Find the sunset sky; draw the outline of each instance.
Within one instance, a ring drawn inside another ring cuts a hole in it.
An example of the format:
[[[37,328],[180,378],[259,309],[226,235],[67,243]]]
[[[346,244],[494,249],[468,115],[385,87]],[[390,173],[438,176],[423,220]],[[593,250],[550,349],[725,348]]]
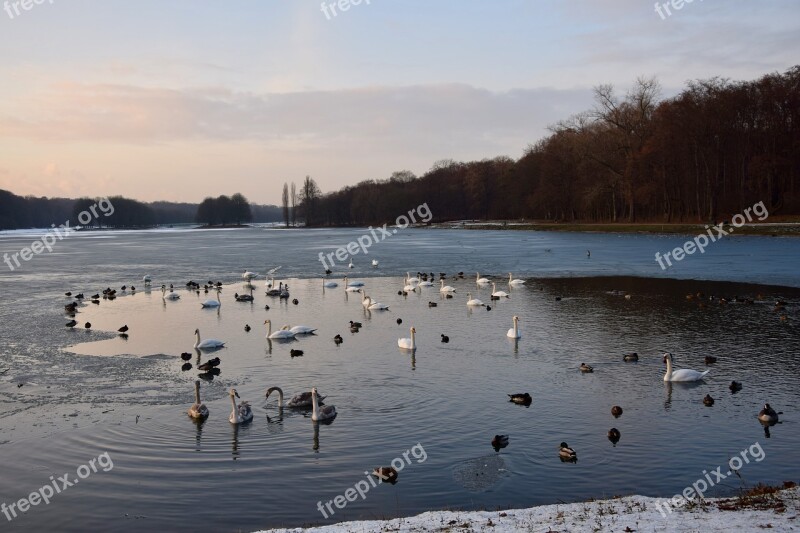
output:
[[[472,160],[503,155],[518,158],[526,147],[546,134],[548,125],[592,106],[591,86],[612,82],[622,93],[637,76],[658,76],[666,97],[675,94],[686,80],[716,76],[747,80],[800,63],[800,1],[696,0],[662,18],[649,0],[484,0],[372,0],[326,16],[319,1],[295,0],[236,1],[48,0],[27,10],[0,2],[0,140],[0,187],[18,194],[75,197],[119,194],[143,200],[200,201],[203,197],[241,192],[257,203],[279,203],[282,183],[313,176],[325,193],[367,179],[383,179],[404,168],[421,175],[438,159]]]

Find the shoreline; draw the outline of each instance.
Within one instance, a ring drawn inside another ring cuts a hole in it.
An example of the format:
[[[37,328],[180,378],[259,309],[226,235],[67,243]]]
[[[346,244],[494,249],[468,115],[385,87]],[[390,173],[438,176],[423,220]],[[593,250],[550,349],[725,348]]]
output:
[[[788,530],[796,528],[800,502],[800,488],[791,482],[784,482],[785,488],[758,486],[739,496],[694,500],[688,505],[671,511],[665,508],[666,499],[634,495],[624,497],[563,504],[552,504],[501,511],[430,511],[413,516],[384,520],[350,521],[329,525],[304,528],[281,528],[262,530],[255,533],[299,533],[303,532],[336,533],[355,531],[363,533],[437,531],[446,532],[509,532],[523,531],[538,532],[567,531],[633,531],[644,532],[667,531],[696,531],[725,532],[735,529],[741,531],[762,531],[766,529]]]
[[[499,221],[459,221],[435,223],[428,227],[439,229],[482,230],[545,231],[580,232],[589,233],[621,233],[675,235],[695,235],[705,233],[710,224],[672,223],[564,223],[542,222],[522,222],[501,220]],[[800,222],[747,224],[737,228],[732,228],[727,223],[725,228],[734,235],[765,236],[772,237],[787,236],[796,237],[800,236]]]

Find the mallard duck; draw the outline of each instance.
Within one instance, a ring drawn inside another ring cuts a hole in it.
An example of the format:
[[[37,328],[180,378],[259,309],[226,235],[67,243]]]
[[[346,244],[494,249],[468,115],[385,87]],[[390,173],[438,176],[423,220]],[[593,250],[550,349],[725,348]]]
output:
[[[574,449],[570,448],[566,442],[561,442],[559,446],[559,454],[561,458],[568,460],[577,460],[577,455]]]
[[[607,435],[608,439],[614,444],[615,444],[620,440],[621,436],[621,435],[620,431],[616,428],[612,428],[608,431]]]
[[[782,414],[782,412],[776,412],[767,402],[759,413],[758,417],[760,421],[768,423],[777,423],[779,419],[779,414]]]
[[[632,353],[628,353],[623,355],[623,361],[628,362],[637,362],[639,359],[638,353],[634,352]]]
[[[506,435],[495,435],[492,440],[491,443],[495,450],[499,452],[499,449],[504,448],[508,445],[509,441],[509,437]]]
[[[349,323],[351,328],[359,328],[363,327],[361,322],[355,322],[351,320]]]
[[[124,325],[117,330],[120,333],[126,333],[129,329],[127,325]]]
[[[373,470],[372,475],[378,477],[381,483],[386,482],[393,484],[397,481],[398,477],[398,473],[396,469],[390,466],[386,467],[378,467]]]
[[[249,324],[246,324],[244,327],[244,331],[247,332],[251,331],[251,326],[250,328]]]
[[[290,356],[293,357],[299,357],[304,355],[304,354],[303,350],[295,349],[290,349]]]
[[[742,389],[742,385],[741,383],[736,381],[732,381],[729,386],[729,388],[732,392],[736,392]]]
[[[449,343],[449,336],[445,335],[446,334],[441,334],[441,342],[444,343]]]
[[[620,406],[616,405],[612,407],[611,412],[614,417],[617,418],[622,415],[623,411],[623,410]]]
[[[713,406],[715,401],[710,395],[711,394],[707,394],[703,399],[703,401],[704,405],[709,406]]]
[[[211,359],[200,365],[198,365],[198,369],[204,371],[209,371],[220,365],[221,361],[218,357],[214,357],[216,358]]]
[[[203,419],[209,417],[209,411],[205,405],[200,401],[200,382],[198,379],[195,383],[195,403],[190,407],[188,411],[188,415],[192,418],[197,419]]]
[[[532,398],[528,392],[524,393],[508,394],[511,402],[518,404],[524,405],[528,405],[532,402]]]
[[[438,305],[438,303],[430,301],[428,303],[428,307],[437,307]]]
[[[580,367],[579,367],[581,372],[586,373],[592,373],[594,368],[584,363],[581,363]]]
[[[334,343],[338,345],[342,343],[343,341],[341,335],[337,334],[334,338]]]

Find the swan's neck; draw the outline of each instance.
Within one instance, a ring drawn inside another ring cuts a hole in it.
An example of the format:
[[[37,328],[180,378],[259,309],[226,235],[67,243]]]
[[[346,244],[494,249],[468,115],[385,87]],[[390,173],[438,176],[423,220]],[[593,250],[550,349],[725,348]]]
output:
[[[195,383],[195,391],[196,403],[199,404],[200,404],[200,390],[199,383]]]
[[[237,410],[236,402],[235,397],[234,395],[231,395],[232,407],[232,412],[231,416],[232,420],[238,420],[239,418]]]
[[[518,336],[518,322],[519,321],[515,320],[513,322],[513,327],[514,335],[517,336]]]
[[[201,341],[201,338],[199,332],[196,332],[195,334],[196,340],[195,347],[196,349],[199,345]]]
[[[411,331],[411,348],[412,350],[416,348],[415,341],[415,332],[413,331]]]
[[[267,322],[267,333],[266,335],[268,339],[271,334],[271,322]]]
[[[672,376],[672,366],[671,357],[667,357],[666,362],[667,366],[667,370],[665,375],[664,377],[664,381],[670,381]]]
[[[318,418],[318,405],[316,392],[312,391],[312,418],[314,419]]]

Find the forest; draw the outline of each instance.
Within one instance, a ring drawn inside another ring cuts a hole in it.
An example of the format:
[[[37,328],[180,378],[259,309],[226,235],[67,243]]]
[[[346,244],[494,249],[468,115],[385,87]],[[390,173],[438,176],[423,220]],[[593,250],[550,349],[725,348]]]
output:
[[[620,96],[610,84],[594,87],[595,107],[551,126],[548,136],[529,146],[518,160],[507,157],[468,162],[438,161],[422,177],[403,170],[384,180],[367,180],[340,190],[310,198],[314,205],[306,222],[310,226],[378,224],[392,220],[412,207],[427,202],[437,222],[464,219],[524,219],[557,222],[707,222],[725,219],[762,200],[772,215],[800,215],[800,65],[781,73],[768,74],[755,81],[733,81],[717,78],[689,82],[677,96],[663,100],[658,80],[640,78],[626,94]]]

